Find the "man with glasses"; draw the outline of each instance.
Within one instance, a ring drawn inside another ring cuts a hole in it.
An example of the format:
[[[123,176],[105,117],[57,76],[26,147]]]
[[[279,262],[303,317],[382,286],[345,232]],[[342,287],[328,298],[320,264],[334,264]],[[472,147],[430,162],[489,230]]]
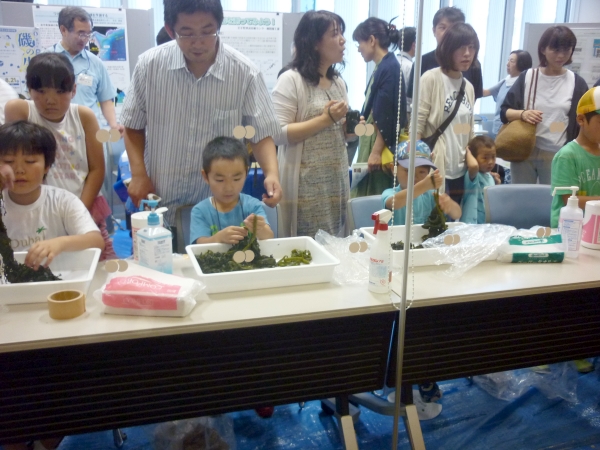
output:
[[[76,78],[76,95],[71,102],[89,107],[98,114],[98,102],[103,115],[111,128],[117,129],[123,134],[123,126],[117,123],[114,101],[116,95],[116,91],[102,62],[98,57],[89,51],[86,47],[92,35],[92,21],[88,13],[83,8],[70,6],[62,9],[59,14],[58,23],[62,37],[61,42],[49,47],[46,51],[64,53],[70,60],[73,65]]]
[[[195,204],[211,195],[209,188],[200,175],[203,149],[209,141],[218,136],[232,136],[235,126],[252,126],[256,131],[245,135],[265,175],[264,185],[267,195],[263,201],[273,207],[279,202],[281,195],[275,146],[272,137],[281,132],[262,74],[246,57],[220,40],[219,30],[224,18],[220,0],[164,0],[165,29],[174,40],[149,50],[139,57],[126,97],[121,119],[125,127],[125,144],[129,159],[132,177],[127,191],[136,205],[150,193],[155,193],[163,199],[160,205],[170,207],[164,218],[173,225],[177,206]]]

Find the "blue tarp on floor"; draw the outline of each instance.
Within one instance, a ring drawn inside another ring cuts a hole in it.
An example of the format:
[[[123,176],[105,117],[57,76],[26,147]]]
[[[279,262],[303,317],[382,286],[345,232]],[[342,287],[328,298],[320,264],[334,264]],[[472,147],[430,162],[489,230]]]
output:
[[[439,402],[444,406],[441,416],[421,423],[427,449],[464,450],[594,449],[600,447],[600,369],[594,372],[579,376],[577,383],[577,402],[573,403],[560,399],[549,399],[535,388],[528,389],[521,397],[511,401],[499,400],[465,378],[439,383],[445,394]],[[321,411],[320,402],[312,400],[301,410],[297,404],[277,406],[271,419],[261,419],[253,410],[231,413],[225,416],[234,429],[236,450],[314,449],[325,450],[343,449],[335,419]],[[361,414],[355,426],[360,449],[390,449],[393,417],[382,416],[361,407]],[[60,446],[60,450],[89,450],[112,449],[112,432],[104,432],[67,437]],[[153,450],[154,435],[157,425],[123,429],[128,436],[124,449]],[[400,448],[410,448],[404,426],[400,423]]]

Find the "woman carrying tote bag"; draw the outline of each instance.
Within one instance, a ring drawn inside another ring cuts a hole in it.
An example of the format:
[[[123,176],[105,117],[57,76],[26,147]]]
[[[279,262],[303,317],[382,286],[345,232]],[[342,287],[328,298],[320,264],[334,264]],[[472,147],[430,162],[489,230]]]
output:
[[[507,123],[520,120],[536,126],[536,143],[530,155],[525,161],[511,163],[512,184],[551,184],[551,166],[554,155],[564,144],[572,140],[577,136],[576,109],[578,101],[588,88],[586,82],[578,75],[564,67],[572,62],[572,56],[577,40],[572,31],[567,26],[552,26],[544,32],[538,44],[539,72],[535,89],[535,109],[526,109],[527,96],[534,81],[534,70],[530,69],[522,73],[507,94],[501,109],[501,121]]]

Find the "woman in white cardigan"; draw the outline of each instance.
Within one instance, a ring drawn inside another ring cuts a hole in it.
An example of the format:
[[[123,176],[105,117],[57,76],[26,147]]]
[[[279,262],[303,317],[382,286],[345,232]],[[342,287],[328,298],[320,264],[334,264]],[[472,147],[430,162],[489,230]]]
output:
[[[445,32],[436,50],[436,57],[441,66],[425,72],[421,78],[417,134],[418,138],[431,136],[453,111],[463,78],[465,82],[465,92],[464,97],[456,115],[440,137],[433,149],[433,161],[446,181],[444,190],[456,203],[461,204],[464,187],[464,176],[467,170],[465,160],[467,144],[473,136],[473,110],[475,99],[473,85],[463,77],[462,72],[468,70],[476,59],[479,48],[479,41],[476,33],[470,25],[463,23],[456,23]]]
[[[280,204],[284,236],[313,236],[320,228],[333,235],[343,236],[345,232],[346,206],[349,195],[349,181],[344,120],[348,109],[346,86],[335,69],[336,64],[342,63],[346,42],[343,36],[345,25],[341,17],[328,11],[308,11],[302,18],[295,32],[294,38],[295,54],[290,69],[280,76],[272,94],[273,103],[283,131],[277,139],[279,168],[283,191],[283,197]]]

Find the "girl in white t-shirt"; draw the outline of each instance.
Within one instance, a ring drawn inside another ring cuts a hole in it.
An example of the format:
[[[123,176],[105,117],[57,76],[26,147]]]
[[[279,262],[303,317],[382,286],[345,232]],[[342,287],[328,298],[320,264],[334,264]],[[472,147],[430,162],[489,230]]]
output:
[[[45,180],[46,184],[62,188],[78,196],[90,212],[101,232],[106,244],[100,260],[117,258],[106,228],[106,219],[112,212],[106,200],[100,193],[105,173],[105,164],[102,144],[95,138],[99,127],[98,122],[92,110],[82,105],[70,104],[76,90],[76,75],[70,62],[65,55],[57,53],[42,53],[31,59],[26,72],[26,81],[32,100],[13,100],[7,103],[5,110],[7,123],[19,120],[26,120],[43,126],[52,131],[57,143],[56,160],[50,169]]]
[[[445,32],[436,50],[436,57],[441,67],[426,71],[421,77],[417,132],[418,138],[430,137],[441,126],[454,110],[463,80],[465,81],[464,96],[455,116],[439,138],[433,150],[433,161],[445,179],[445,191],[456,203],[461,204],[464,187],[463,179],[467,169],[465,162],[467,144],[473,136],[473,111],[475,96],[472,84],[462,76],[462,72],[468,70],[476,59],[479,48],[479,41],[476,33],[470,25],[463,23],[456,23]]]

